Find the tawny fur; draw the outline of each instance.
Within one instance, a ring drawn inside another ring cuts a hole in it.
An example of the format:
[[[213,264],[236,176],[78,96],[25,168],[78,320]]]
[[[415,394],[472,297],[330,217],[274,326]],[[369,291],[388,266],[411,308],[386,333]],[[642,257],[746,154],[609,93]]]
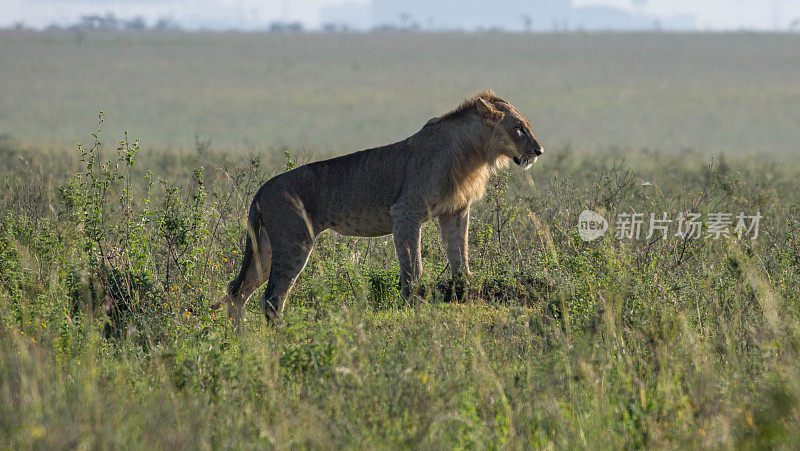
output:
[[[305,265],[317,235],[328,228],[346,235],[377,236],[393,233],[400,269],[401,293],[407,298],[414,281],[421,275],[420,230],[422,223],[434,217],[438,218],[449,264],[454,275],[468,272],[467,235],[470,203],[484,195],[487,181],[493,171],[507,164],[512,159],[521,166],[529,167],[543,151],[529,123],[516,108],[488,90],[467,99],[455,109],[427,122],[419,132],[400,142],[302,166],[267,181],[254,197],[248,217],[248,231],[241,271],[231,283],[223,300],[231,317],[238,322],[247,299],[259,286],[268,283],[261,309],[271,318],[280,314],[289,291]]]

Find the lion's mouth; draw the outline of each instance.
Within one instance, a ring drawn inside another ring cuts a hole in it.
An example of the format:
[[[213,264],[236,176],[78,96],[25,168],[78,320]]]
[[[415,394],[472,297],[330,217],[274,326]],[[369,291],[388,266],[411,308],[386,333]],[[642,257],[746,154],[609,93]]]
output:
[[[534,156],[532,160],[528,158],[522,158],[515,156],[514,155],[513,160],[513,161],[524,170],[528,170],[538,159],[538,156]]]

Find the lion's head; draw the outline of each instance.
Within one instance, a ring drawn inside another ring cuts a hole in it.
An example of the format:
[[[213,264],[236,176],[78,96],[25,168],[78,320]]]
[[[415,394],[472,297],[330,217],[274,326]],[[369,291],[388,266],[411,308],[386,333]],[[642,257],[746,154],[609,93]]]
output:
[[[518,165],[527,171],[544,151],[543,147],[535,136],[530,123],[513,105],[495,96],[490,92],[479,94],[474,98],[475,106],[485,122],[495,129],[496,136],[499,141],[497,150],[501,154],[510,158]]]

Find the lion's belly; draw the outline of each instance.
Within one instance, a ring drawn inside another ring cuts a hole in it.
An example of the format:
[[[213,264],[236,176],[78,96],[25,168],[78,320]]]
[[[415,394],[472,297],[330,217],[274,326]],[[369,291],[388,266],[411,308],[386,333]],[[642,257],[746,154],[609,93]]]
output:
[[[385,211],[361,211],[341,213],[333,215],[330,219],[330,228],[340,234],[351,236],[378,236],[390,234],[393,230],[393,223],[388,209]]]

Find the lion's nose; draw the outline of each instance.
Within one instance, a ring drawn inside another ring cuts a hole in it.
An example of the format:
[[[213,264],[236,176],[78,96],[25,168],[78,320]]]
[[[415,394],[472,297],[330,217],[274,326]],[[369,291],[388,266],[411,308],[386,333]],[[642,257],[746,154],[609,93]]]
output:
[[[534,152],[537,157],[542,155],[544,152],[544,148],[541,146],[538,147],[538,148],[534,150]]]

